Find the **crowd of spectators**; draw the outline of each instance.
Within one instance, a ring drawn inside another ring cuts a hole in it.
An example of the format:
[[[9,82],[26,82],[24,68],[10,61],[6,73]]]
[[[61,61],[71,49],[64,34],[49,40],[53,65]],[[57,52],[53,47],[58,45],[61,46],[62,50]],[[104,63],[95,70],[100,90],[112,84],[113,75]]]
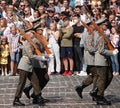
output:
[[[93,21],[97,21],[98,19],[105,18],[107,19],[105,23],[103,24],[102,28],[104,32],[104,33],[114,46],[116,48],[120,51],[120,43],[119,45],[120,39],[120,0],[48,0],[44,1],[40,0],[34,0],[34,2],[31,0],[0,0],[0,61],[1,75],[3,76],[7,76],[8,74],[13,76],[19,74],[18,72],[17,74],[17,66],[19,62],[21,56],[22,50],[21,51],[20,46],[22,43],[21,36],[19,32],[17,31],[17,27],[23,30],[26,29],[26,24],[29,23],[31,24],[35,20],[40,18],[40,29],[39,29],[48,41],[52,46],[51,50],[54,55],[54,59],[52,57],[48,63],[48,71],[49,75],[55,74],[59,74],[63,73],[63,75],[70,75],[74,74],[81,75],[87,75],[87,73],[85,73],[87,65],[83,64],[83,50],[84,48],[80,45],[82,42],[81,38],[81,34],[85,31],[85,27],[82,25],[80,21],[87,22],[92,19]],[[119,75],[120,69],[119,70],[120,64],[120,52],[116,55],[111,57],[113,72],[113,76]]]

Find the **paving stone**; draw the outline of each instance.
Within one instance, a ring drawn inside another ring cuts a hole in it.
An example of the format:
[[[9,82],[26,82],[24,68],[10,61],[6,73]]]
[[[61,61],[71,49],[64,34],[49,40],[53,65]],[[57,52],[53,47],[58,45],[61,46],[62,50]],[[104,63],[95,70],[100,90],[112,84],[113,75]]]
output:
[[[92,89],[92,85],[84,89],[83,94],[84,99],[80,99],[76,92],[75,91],[74,87],[82,82],[83,79],[87,77],[81,77],[76,75],[72,76],[52,75],[54,76],[50,76],[50,80],[46,87],[43,89],[42,93],[43,97],[50,100],[50,102],[46,103],[46,105],[45,106],[33,105],[32,103],[32,99],[27,99],[23,92],[23,94],[21,99],[19,99],[27,105],[24,107],[16,107],[19,108],[120,108],[120,91],[119,93],[120,86],[120,76],[116,77],[113,78],[112,82],[105,92],[105,96],[108,100],[112,101],[112,105],[110,106],[106,106],[96,105],[96,103],[92,101],[91,97],[89,95],[90,90]],[[15,93],[19,78],[19,76],[0,76],[0,108],[16,108],[12,106],[12,104],[14,97]],[[29,81],[26,82],[29,83]]]

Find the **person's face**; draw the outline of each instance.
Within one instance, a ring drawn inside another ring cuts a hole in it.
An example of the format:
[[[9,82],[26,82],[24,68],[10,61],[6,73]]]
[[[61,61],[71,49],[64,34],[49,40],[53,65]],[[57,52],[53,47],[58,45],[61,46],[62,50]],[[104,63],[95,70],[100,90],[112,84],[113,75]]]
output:
[[[112,27],[111,30],[112,33],[116,33],[116,31],[114,27]]]
[[[6,44],[6,40],[2,40],[2,45],[5,45]]]
[[[35,19],[39,17],[39,14],[36,12],[34,12],[34,15],[33,15]]]
[[[45,7],[42,6],[38,7],[38,9],[39,13],[40,11],[40,14],[44,13],[44,8]]]
[[[69,20],[64,20],[64,25],[66,28],[69,24]]]
[[[24,2],[21,2],[19,6],[20,9],[23,10],[24,10],[25,7]]]
[[[29,8],[25,8],[24,13],[26,14],[24,15],[29,15],[30,13],[30,9]]]
[[[54,23],[50,23],[50,29],[53,30],[55,29],[55,24]]]
[[[74,11],[76,14],[80,14],[80,9],[79,8],[75,8]]]
[[[0,24],[2,28],[4,25],[4,20],[0,20]]]
[[[68,2],[69,1],[65,0],[63,2],[64,7],[67,7],[68,6]]]
[[[6,6],[6,1],[2,0],[4,1],[1,1],[1,6],[4,7]]]
[[[112,27],[116,26],[116,22],[114,20],[111,22],[111,26],[114,26]]]
[[[16,28],[14,27],[11,28],[11,32],[14,36],[16,33]]]
[[[110,22],[115,19],[115,16],[114,15],[110,15],[109,18],[109,20]]]
[[[49,16],[52,17],[54,16],[54,12],[49,10],[48,13]]]

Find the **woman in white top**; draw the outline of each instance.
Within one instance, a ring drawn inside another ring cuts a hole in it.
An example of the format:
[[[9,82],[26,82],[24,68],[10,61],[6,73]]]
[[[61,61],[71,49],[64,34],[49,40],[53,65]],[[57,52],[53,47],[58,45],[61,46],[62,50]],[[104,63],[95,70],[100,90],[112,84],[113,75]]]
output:
[[[56,23],[55,22],[51,22],[50,25],[50,30],[47,31],[48,35],[47,33],[48,40],[52,47],[51,48],[52,54],[53,52],[54,57],[50,59],[48,67],[48,74],[57,74],[55,73],[59,74],[61,70],[60,54],[59,47],[60,49],[58,42],[60,35],[60,31],[56,29],[57,27]]]

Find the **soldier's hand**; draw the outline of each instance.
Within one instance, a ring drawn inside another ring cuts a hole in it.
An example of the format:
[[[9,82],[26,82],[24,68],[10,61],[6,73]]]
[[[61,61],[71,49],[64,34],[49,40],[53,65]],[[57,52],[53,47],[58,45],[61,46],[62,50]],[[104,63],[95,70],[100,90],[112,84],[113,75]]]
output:
[[[42,55],[42,61],[49,61],[49,58],[44,55],[43,57]]]
[[[50,44],[48,44],[47,47],[50,48],[53,46]]]
[[[114,49],[116,50],[113,50],[113,55],[115,55],[119,52],[118,49]]]

